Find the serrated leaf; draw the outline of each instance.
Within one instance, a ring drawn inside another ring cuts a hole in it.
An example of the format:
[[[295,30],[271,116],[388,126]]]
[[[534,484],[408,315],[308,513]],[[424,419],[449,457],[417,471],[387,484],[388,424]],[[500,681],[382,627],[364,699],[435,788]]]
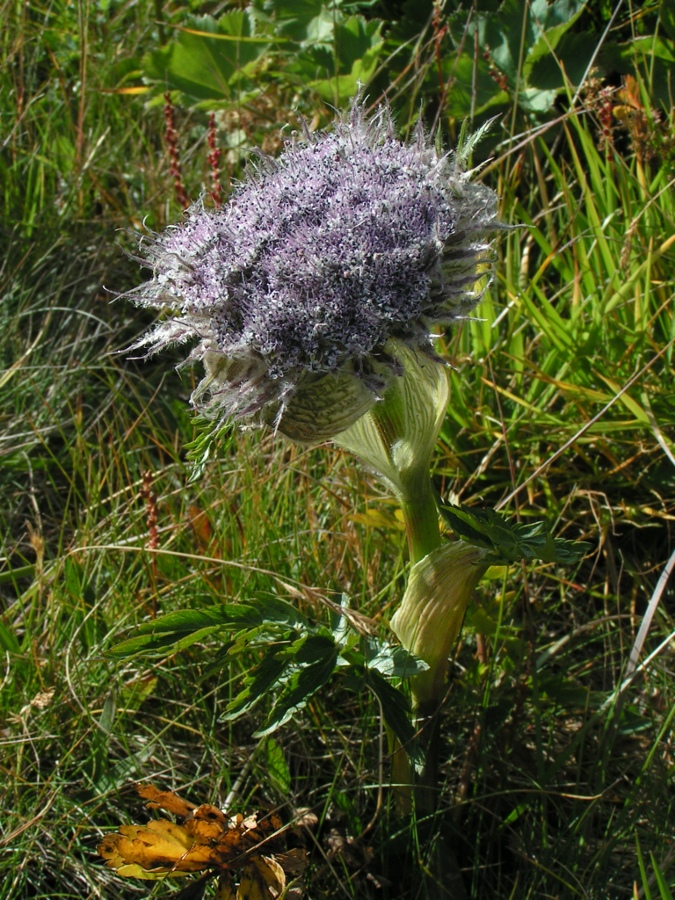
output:
[[[308,629],[308,619],[291,603],[273,597],[246,603],[228,604],[223,608],[224,624],[230,624],[234,627],[248,627],[253,628],[275,626],[288,627],[296,629]]]
[[[247,676],[243,690],[229,703],[221,721],[231,721],[249,710],[259,702],[271,689],[289,667],[291,663],[277,654],[269,654],[264,657],[253,673]]]
[[[542,522],[526,523],[510,523],[493,509],[468,509],[468,507],[439,504],[441,515],[456,534],[463,540],[488,551],[484,561],[491,565],[509,564],[522,560],[528,561],[537,560],[567,564],[574,564],[585,555],[591,545],[584,542],[554,538]]]
[[[270,643],[271,638],[277,646],[281,643],[289,642],[295,637],[293,633],[281,635],[271,635],[269,625],[261,625],[251,628],[252,627],[245,628],[235,633],[229,643],[229,648],[228,652],[235,656],[239,655],[250,647],[258,644],[263,646]]]
[[[462,507],[440,505],[439,508],[442,516],[451,529],[459,536],[469,542],[484,549],[491,550],[495,549],[495,541],[489,534],[477,515]]]
[[[176,611],[159,617],[149,622],[143,623],[135,630],[138,635],[156,634],[168,634],[172,633],[178,636],[211,626],[223,624],[229,620],[229,613],[224,612],[225,608],[219,607],[212,609],[188,609]]]
[[[296,636],[298,631],[305,631],[310,627],[307,618],[290,604],[274,597],[258,603],[235,603],[199,610],[182,610],[171,613],[140,625],[132,636],[118,643],[109,650],[107,655],[113,658],[124,658],[141,653],[158,653],[172,648],[176,652],[187,648],[196,642],[216,633],[238,631],[229,642],[228,651],[237,652],[263,637],[269,640],[270,631],[277,642],[281,640],[290,643]],[[334,642],[328,631],[324,629],[332,648]]]
[[[106,654],[115,658],[122,658],[142,652],[160,651],[176,644],[176,649],[182,649],[220,629],[227,623],[230,615],[225,606],[208,610],[183,610],[174,612],[138,626],[133,636],[115,645]]]
[[[286,601],[276,598],[271,597],[258,601],[254,608],[258,610],[263,622],[289,626],[294,628],[307,627],[308,621],[306,617],[292,604]]]
[[[273,709],[264,728],[257,731],[254,737],[264,737],[276,730],[288,721],[297,712],[304,707],[314,694],[329,681],[335,671],[338,653],[333,644],[333,650],[318,661],[295,672],[288,681]]]
[[[415,766],[419,767],[424,765],[424,754],[417,740],[411,717],[412,710],[409,698],[382,676],[377,670],[367,669],[365,675],[367,685],[377,697],[381,705],[384,718],[386,723],[396,736],[409,757]]]
[[[553,90],[545,90],[535,87],[529,87],[519,91],[518,97],[518,103],[521,109],[527,112],[537,114],[550,112],[556,100],[557,92]]]
[[[530,8],[531,14],[541,29],[535,43],[528,47],[525,69],[526,78],[530,73],[533,65],[541,58],[545,56],[555,56],[554,51],[560,41],[566,33],[580,16],[586,4],[585,0],[555,0],[551,3],[547,0],[532,4]]]
[[[106,656],[117,659],[121,659],[141,653],[156,653],[173,647],[181,640],[180,636],[173,633],[149,634],[137,635],[119,643],[106,652]],[[216,626],[193,633],[183,638],[184,643],[182,648],[216,630]],[[191,641],[190,639],[194,634],[198,635]]]
[[[329,654],[337,652],[334,640],[330,633],[307,635],[302,637],[293,643],[287,650],[283,651],[284,656],[291,658],[296,665],[310,665],[319,661]]]
[[[358,14],[345,18],[340,16],[336,19],[334,11],[325,10],[308,24],[307,37],[300,52],[296,54],[288,70],[300,81],[325,99],[340,104],[347,102],[358,91],[359,85],[367,84],[375,72],[384,48],[384,42],[380,32],[384,23],[380,20],[368,20]],[[318,72],[328,77],[316,78]]]
[[[308,30],[312,22],[326,8],[320,0],[255,0],[252,5],[254,9],[262,8],[266,16],[273,17],[275,31],[284,35],[294,41],[301,43],[307,39]],[[332,13],[336,16],[342,16],[338,9],[334,9]]]
[[[175,642],[173,648],[173,652],[179,652],[186,649],[202,640],[204,640],[211,636],[214,632],[218,632],[221,630],[221,626],[211,626],[191,633],[180,639]]]

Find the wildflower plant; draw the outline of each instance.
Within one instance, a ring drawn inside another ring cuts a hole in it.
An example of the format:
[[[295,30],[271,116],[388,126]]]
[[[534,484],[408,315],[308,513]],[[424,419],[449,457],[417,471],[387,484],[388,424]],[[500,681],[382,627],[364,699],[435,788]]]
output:
[[[282,605],[271,612],[228,605],[217,611],[182,611],[150,622],[113,651],[116,656],[188,645],[201,637],[236,631],[231,650],[274,633],[277,649],[267,654],[228,708],[228,718],[243,713],[273,689],[279,695],[262,736],[285,723],[337,671],[378,696],[391,737],[394,782],[399,785],[399,810],[411,811],[416,777],[425,790],[417,793],[418,808],[434,810],[436,759],[429,739],[443,697],[448,658],[476,584],[490,565],[535,557],[561,561],[573,559],[578,552],[535,527],[510,526],[496,514],[440,509],[460,541],[443,542],[430,475],[431,459],[450,399],[447,368],[432,346],[436,330],[468,316],[492,277],[491,239],[499,228],[496,193],[473,180],[467,162],[480,133],[461,140],[457,152],[444,154],[419,126],[412,142],[398,140],[386,106],[367,116],[363,99],[356,98],[347,117],[338,117],[330,132],[292,136],[277,160],[261,156],[224,206],[212,210],[199,203],[189,208],[184,221],[144,242],[143,260],[154,276],[131,294],[139,304],[163,310],[164,318],[133,346],[154,353],[172,344],[193,342],[187,361],[201,360],[207,373],[192,395],[193,405],[215,423],[195,449],[207,453],[226,422],[268,426],[292,440],[315,444],[329,439],[360,457],[384,480],[400,502],[406,525],[412,567],[408,587],[390,624],[403,647],[398,649],[351,625],[346,608],[336,610],[347,619],[330,630],[315,625]],[[433,723],[420,743],[408,718],[407,698],[384,677],[409,678],[419,729]]]

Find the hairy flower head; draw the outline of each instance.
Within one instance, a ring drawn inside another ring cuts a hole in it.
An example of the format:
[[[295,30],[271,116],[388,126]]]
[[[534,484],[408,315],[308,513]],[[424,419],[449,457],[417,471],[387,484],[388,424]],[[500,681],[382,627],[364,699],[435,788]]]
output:
[[[223,208],[210,210],[196,203],[183,221],[145,243],[145,259],[154,277],[134,293],[139,303],[167,310],[171,315],[135,344],[154,352],[172,343],[195,340],[189,359],[203,360],[207,374],[192,398],[196,406],[229,417],[267,423],[296,440],[320,441],[344,430],[368,410],[403,368],[395,353],[397,341],[433,356],[430,330],[466,315],[480,299],[474,284],[490,267],[488,236],[497,226],[495,192],[471,181],[460,154],[440,154],[420,129],[412,144],[396,139],[388,110],[383,106],[369,119],[360,100],[355,101],[348,117],[337,119],[330,131],[291,139],[278,159],[262,158]]]

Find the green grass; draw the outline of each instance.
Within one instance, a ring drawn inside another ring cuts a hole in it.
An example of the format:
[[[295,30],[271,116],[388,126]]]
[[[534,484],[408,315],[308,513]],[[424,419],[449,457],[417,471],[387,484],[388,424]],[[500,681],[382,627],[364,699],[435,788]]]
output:
[[[261,650],[223,659],[214,643],[197,644],[179,654],[114,661],[104,654],[115,641],[157,613],[239,599],[290,598],[319,622],[329,620],[324,599],[346,594],[382,637],[404,588],[406,565],[404,530],[391,497],[358,463],[330,447],[305,450],[260,433],[239,433],[192,485],[184,451],[194,429],[187,403],[194,375],[174,373],[171,357],[143,364],[116,353],[143,329],[145,314],[109,297],[138,283],[138,265],[123,254],[145,215],[156,228],[176,219],[159,109],[145,109],[142,98],[111,92],[158,37],[154,5],[54,3],[3,4],[10,26],[2,37],[0,181],[3,207],[0,328],[0,560],[0,885],[1,898],[168,896],[168,885],[123,881],[102,866],[94,850],[101,835],[145,815],[129,783],[149,778],[200,802],[229,802],[235,811],[277,805],[285,817],[311,806],[320,822],[310,835],[309,897],[415,897],[415,869],[404,850],[412,843],[380,785],[389,770],[377,703],[333,683],[270,742],[252,738],[265,710],[230,724],[221,715]],[[666,585],[641,656],[665,646],[618,697],[643,613],[672,550],[675,414],[672,386],[675,202],[672,161],[664,150],[659,160],[631,141],[641,127],[656,141],[662,133],[650,114],[599,150],[597,108],[590,98],[554,128],[488,164],[483,177],[500,190],[504,220],[525,225],[506,234],[499,245],[498,275],[476,316],[444,340],[452,370],[452,398],[437,457],[434,480],[442,494],[469,504],[499,505],[514,516],[549,519],[560,536],[590,540],[594,550],[575,572],[547,566],[496,572],[481,584],[454,661],[443,722],[442,794],[436,820],[419,823],[412,841],[424,866],[441,831],[455,846],[471,898],[666,898],[673,892],[672,679],[673,588]],[[204,116],[178,109],[187,187],[196,195],[204,179]],[[400,107],[416,110],[435,73],[429,44],[414,50],[422,67]],[[331,112],[312,95],[301,100],[326,122]],[[253,132],[270,128],[258,107],[249,105]]]

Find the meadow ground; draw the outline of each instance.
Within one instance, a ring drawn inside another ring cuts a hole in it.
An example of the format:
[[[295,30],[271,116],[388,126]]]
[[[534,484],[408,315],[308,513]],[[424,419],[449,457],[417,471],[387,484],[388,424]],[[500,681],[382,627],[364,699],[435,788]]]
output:
[[[662,577],[673,560],[675,445],[672,359],[675,336],[675,152],[670,85],[675,29],[667,4],[605,9],[603,4],[568,4],[537,44],[507,2],[489,12],[431,5],[422,18],[406,5],[257,4],[254,26],[243,7],[203,6],[196,12],[232,16],[221,29],[249,60],[210,59],[227,84],[172,83],[175,138],[167,142],[164,85],[185,71],[185,32],[212,27],[158,3],[38,0],[2,4],[0,183],[3,203],[0,326],[0,649],[0,898],[167,896],[185,885],[120,879],[95,854],[101,836],[145,813],[129,784],[142,779],[236,811],[273,806],[287,819],[310,808],[318,821],[308,832],[308,897],[413,898],[439,833],[452,840],[470,898],[669,898],[673,891],[673,586]],[[133,256],[140,232],[179,220],[178,181],[192,199],[213,189],[213,138],[223,150],[218,165],[225,190],[253,145],[277,151],[281,125],[303,115],[313,128],[326,125],[353,90],[341,53],[375,101],[385,90],[403,134],[421,111],[450,147],[465,116],[473,126],[498,113],[480,177],[499,192],[502,220],[522,226],[500,237],[496,278],[473,318],[438,341],[451,366],[452,397],[433,468],[440,496],[475,507],[492,506],[520,521],[546,520],[560,537],[589,541],[591,553],[573,570],[546,564],[491,570],[479,588],[453,659],[442,723],[442,794],[434,820],[401,826],[386,787],[388,759],[377,700],[337,676],[287,725],[261,740],[253,736],[269,709],[264,703],[231,722],[224,709],[268,648],[264,638],[230,646],[212,637],[178,650],[115,659],[110,648],[158,614],[235,602],[289,600],[315,624],[330,622],[329,602],[345,595],[385,641],[408,565],[403,525],[390,494],[353,458],[329,445],[304,449],[259,431],[228,434],[195,480],[185,451],[197,428],[187,401],[199,373],[173,370],[181,353],[144,362],[120,353],[152,320],[122,298],[143,277]],[[590,59],[602,47],[586,81],[566,82],[560,60]],[[413,868],[398,865],[412,839],[417,849]]]

